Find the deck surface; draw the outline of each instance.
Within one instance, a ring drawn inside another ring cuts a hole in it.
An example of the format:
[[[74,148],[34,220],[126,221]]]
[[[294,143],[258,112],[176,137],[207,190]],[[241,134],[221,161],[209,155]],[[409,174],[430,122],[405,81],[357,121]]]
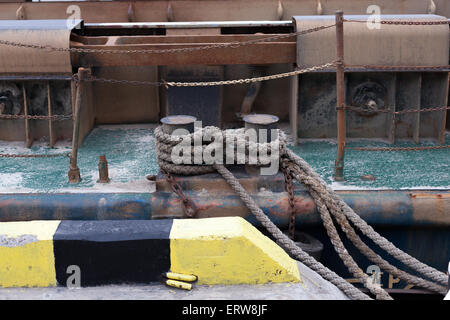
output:
[[[145,175],[156,174],[158,170],[155,152],[155,140],[153,134],[154,125],[97,126],[85,140],[79,151],[79,165],[83,182],[75,185],[69,184],[67,176],[69,162],[67,157],[30,159],[26,158],[0,158],[0,193],[105,192],[149,192],[153,191],[150,183],[146,182]],[[347,190],[364,189],[450,189],[450,149],[419,151],[383,152],[347,151],[345,157],[345,183],[332,182],[337,143],[333,139],[325,141],[301,141],[293,150],[311,164],[326,181],[335,189]],[[0,153],[36,154],[70,152],[71,146],[70,141],[59,141],[54,149],[49,149],[46,141],[35,142],[31,150],[25,148],[23,142],[10,142],[0,141]],[[98,155],[105,155],[108,161],[111,184],[98,184]],[[380,141],[349,140],[348,146],[361,146],[384,147],[390,146],[387,142]],[[374,175],[375,181],[365,181],[360,178],[364,175]],[[399,142],[394,146],[417,146],[410,142]],[[436,145],[436,141],[424,141],[419,146]],[[450,133],[446,134],[446,144],[450,144]]]
[[[81,288],[67,288],[63,287],[43,288],[0,288],[0,300],[74,300],[125,300],[129,299],[136,300],[348,300],[347,296],[336,287],[300,262],[298,264],[301,279],[301,283],[287,283],[256,285],[233,285],[199,286],[195,285],[191,291],[177,289],[156,283],[145,285],[115,285]]]

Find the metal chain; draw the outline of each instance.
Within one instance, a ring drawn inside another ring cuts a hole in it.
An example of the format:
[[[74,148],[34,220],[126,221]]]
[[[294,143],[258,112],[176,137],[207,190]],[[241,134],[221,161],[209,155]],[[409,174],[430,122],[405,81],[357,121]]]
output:
[[[91,75],[84,79],[83,81],[133,85],[144,85],[172,87],[188,87],[211,86],[245,84],[278,79],[297,75],[331,68],[336,66],[337,60],[326,64],[296,70],[289,72],[265,76],[250,78],[246,78],[230,80],[203,82],[168,82],[164,81],[158,82],[131,80],[108,79],[95,77]],[[448,107],[441,107],[439,108],[435,108],[421,109],[420,112],[448,110]],[[369,68],[378,68],[381,70],[387,68],[393,68],[389,66],[366,66]],[[415,110],[407,110],[401,111],[395,114],[406,113],[419,112]],[[399,67],[401,68],[418,69],[426,68],[424,67]],[[76,82],[80,81],[75,73],[72,79]],[[436,68],[442,68],[442,66],[437,66],[433,67],[425,67],[429,69]],[[346,107],[349,109],[357,109],[354,107]],[[367,112],[362,109],[358,111]],[[390,111],[379,111],[377,112],[388,112]],[[445,66],[449,68],[450,66]]]
[[[410,72],[417,71],[447,71],[450,69],[450,65],[427,66],[405,66],[385,65],[345,65],[345,70],[352,69],[356,69],[360,68],[361,69],[375,70],[386,71],[412,71]]]
[[[281,231],[260,208],[255,201],[234,176],[224,165],[218,164],[213,165],[231,187],[238,195],[250,211],[256,218],[276,240],[278,244],[287,249],[294,257],[316,272],[322,277],[332,283],[345,293],[350,298],[356,300],[368,300],[372,299],[341,277],[305,252],[283,233]]]
[[[379,286],[375,285],[369,277],[361,270],[348,253],[339,236],[329,213],[337,213],[336,217],[344,219],[344,215],[360,229],[363,234],[370,238],[383,249],[406,265],[418,271],[437,282],[441,282],[444,274],[424,264],[403,252],[378,234],[357,215],[322,179],[304,160],[296,155],[282,143],[280,147],[281,154],[284,155],[301,176],[294,178],[302,182],[307,188],[314,200],[329,234],[333,237],[332,241],[335,248],[344,263],[354,274],[358,274],[362,279],[365,286],[379,298],[386,299],[391,299]],[[351,285],[332,271],[328,269],[308,255],[274,225],[230,171],[221,164],[213,164],[214,169],[220,173],[242,200],[256,218],[274,237],[279,244],[302,262],[341,289],[350,297],[355,299],[366,299],[370,298]],[[203,173],[203,166],[189,166],[188,170],[184,170],[184,166],[175,164],[167,161],[165,170],[177,174],[189,175]],[[174,142],[178,141],[179,137],[174,140],[168,136],[160,135],[157,141],[163,151],[165,145],[169,151]],[[163,157],[165,153],[157,152],[158,159],[166,163],[167,159]],[[292,167],[288,165],[283,167],[288,171]],[[384,266],[388,266],[385,262],[377,259]],[[346,228],[347,224],[341,227]],[[365,250],[364,246],[359,247]],[[389,266],[393,270],[393,266]]]
[[[176,181],[174,177],[168,172],[164,170],[161,170],[166,177],[167,180],[173,192],[178,195],[181,199],[182,200],[183,210],[186,216],[190,218],[195,217],[196,213],[197,213],[197,209],[193,201],[187,197],[186,196],[183,191],[181,187]]]
[[[0,154],[0,158],[46,158],[65,157],[70,157],[72,153],[68,152],[67,153],[49,154]]]
[[[295,220],[296,216],[295,197],[292,177],[290,173],[288,172],[287,167],[288,164],[283,163],[282,161],[281,170],[284,174],[285,182],[285,190],[288,194],[289,197],[288,197],[290,216],[288,228],[290,240],[291,238],[294,242],[295,240]]]
[[[168,86],[181,87],[208,86],[229,85],[244,84],[263,81],[273,80],[282,78],[289,77],[301,74],[326,69],[332,67],[336,65],[336,61],[335,61],[321,65],[302,69],[289,72],[272,75],[259,77],[250,78],[234,80],[215,81],[207,82],[168,82],[166,83]]]
[[[359,229],[364,235],[370,239],[381,248],[404,265],[424,276],[431,279],[435,282],[443,285],[447,283],[448,277],[442,272],[421,262],[398,248],[388,240],[379,234],[363,219],[338,195],[335,192],[313,169],[309,164],[291,150],[289,148],[285,148],[284,150],[289,159],[293,161],[306,174],[312,178],[311,181],[323,190],[317,189],[322,196],[328,194],[336,204],[353,225]]]
[[[15,119],[20,119],[41,120],[50,120],[59,121],[66,120],[70,120],[72,119],[72,115],[54,115],[50,116],[38,115],[14,115],[0,114],[0,119],[4,120]]]
[[[89,75],[81,81],[91,82],[95,82],[108,83],[116,84],[137,85],[142,85],[159,86],[166,85],[166,82],[153,82],[149,81],[131,80],[117,79],[113,79],[101,78],[90,75]],[[79,82],[78,75],[74,73],[73,78],[74,82]]]
[[[347,149],[359,151],[384,151],[388,152],[399,151],[416,151],[431,150],[442,149],[446,149],[450,148],[450,145],[443,145],[441,146],[433,146],[413,147],[350,147],[346,146],[345,148]]]
[[[115,79],[100,78],[90,75],[86,77],[83,81],[94,82],[98,82],[118,84],[135,85],[165,86],[166,88],[171,87],[187,87],[210,86],[245,84],[278,79],[297,75],[305,73],[318,71],[334,67],[337,65],[338,61],[334,61],[329,63],[312,67],[294,70],[294,71],[266,76],[250,78],[246,78],[233,80],[213,81],[209,82],[170,82],[164,81],[157,82],[147,81]],[[443,68],[450,69],[450,65],[448,66],[415,67],[408,67],[402,66],[393,68],[401,68],[411,70],[422,70],[423,68],[440,70]],[[362,67],[382,70],[386,70],[394,67],[390,66],[362,66]],[[422,112],[443,110],[447,107],[442,107],[442,109],[438,108],[432,108],[419,110]],[[80,81],[76,73],[71,78],[77,83]],[[416,111],[401,111],[404,113],[414,112]],[[382,112],[389,112],[387,111],[379,111]],[[350,66],[346,66],[347,69]]]
[[[82,81],[97,82],[95,81],[106,83],[138,85],[145,85],[160,86],[164,85],[166,88],[171,87],[187,87],[210,86],[245,84],[264,81],[279,79],[296,75],[330,68],[336,65],[335,61],[323,65],[315,66],[308,68],[300,69],[289,72],[265,76],[259,77],[230,80],[203,82],[168,82],[164,81],[160,82],[156,82],[132,80],[124,80],[100,78],[90,75],[85,78]],[[72,78],[76,82],[81,81],[78,77],[75,73]]]
[[[400,21],[390,20],[383,20],[378,22],[381,24],[392,25],[443,25],[450,24],[450,21],[406,21],[398,20]],[[366,23],[369,21],[367,20],[353,20],[343,19],[344,22],[349,22]]]
[[[113,54],[134,54],[165,53],[183,53],[196,51],[230,47],[231,48],[236,48],[241,46],[254,44],[256,43],[276,40],[307,34],[334,27],[336,24],[321,26],[305,30],[292,33],[279,35],[268,37],[263,37],[256,39],[238,42],[222,43],[189,48],[158,49],[135,49],[131,50],[111,49],[99,49],[77,48],[64,48],[42,45],[29,44],[5,40],[0,40],[0,44],[4,45],[34,49],[47,50],[61,52],[88,53]]]
[[[428,112],[441,111],[450,110],[450,106],[440,107],[431,108],[417,109],[410,109],[398,111],[393,111],[389,109],[367,110],[363,108],[359,107],[349,106],[347,106],[342,109],[355,112],[364,113],[387,113],[397,115],[413,113],[419,113]]]

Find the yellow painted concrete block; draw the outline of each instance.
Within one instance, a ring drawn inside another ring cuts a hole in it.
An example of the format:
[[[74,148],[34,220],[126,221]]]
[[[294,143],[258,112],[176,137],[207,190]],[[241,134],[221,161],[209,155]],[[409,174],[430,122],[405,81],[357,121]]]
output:
[[[31,221],[27,222],[4,222],[0,223],[0,287],[41,287],[56,286],[56,278],[53,247],[53,236],[56,231],[60,221]]]
[[[198,284],[261,284],[271,282],[277,283],[282,282],[300,282],[300,277],[296,261],[292,259],[275,243],[261,233],[243,218],[237,217],[225,217],[223,218],[191,219],[184,219],[174,220],[170,235],[171,265],[171,271],[176,273],[193,274],[198,276]]]

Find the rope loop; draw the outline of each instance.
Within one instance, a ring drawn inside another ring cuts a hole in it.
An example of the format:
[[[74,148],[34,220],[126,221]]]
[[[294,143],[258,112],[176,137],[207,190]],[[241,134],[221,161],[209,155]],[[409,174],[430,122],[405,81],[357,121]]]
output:
[[[347,251],[334,224],[336,222],[353,244],[370,260],[378,266],[409,283],[442,294],[446,293],[445,286],[448,280],[445,274],[421,262],[402,251],[380,235],[361,218],[324,181],[312,168],[309,164],[286,147],[287,138],[283,130],[278,130],[278,138],[270,142],[260,143],[250,139],[245,129],[237,129],[221,130],[216,127],[207,127],[196,130],[192,133],[179,136],[164,133],[160,126],[155,131],[157,158],[161,169],[174,174],[187,175],[195,175],[217,171],[239,196],[250,211],[283,248],[287,249],[293,256],[343,291],[350,299],[367,300],[371,298],[303,251],[270,220],[224,164],[223,160],[242,160],[240,164],[251,164],[262,165],[276,156],[279,165],[296,180],[306,187],[314,201],[328,235],[335,250],[349,271],[378,299],[391,300],[391,296],[362,271]],[[429,279],[422,278],[400,270],[379,256],[361,240],[353,226],[354,226],[381,248],[406,266],[416,271]],[[195,158],[211,151],[211,145],[225,152],[211,161]],[[173,158],[174,150],[184,144],[183,156],[188,163],[179,162]]]

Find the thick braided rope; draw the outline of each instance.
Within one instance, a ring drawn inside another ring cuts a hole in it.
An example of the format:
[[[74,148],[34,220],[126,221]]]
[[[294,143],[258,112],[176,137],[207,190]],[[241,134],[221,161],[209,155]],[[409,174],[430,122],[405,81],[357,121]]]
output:
[[[279,131],[278,140],[267,143],[253,143],[248,141],[243,128],[239,129],[220,130],[219,128],[213,126],[209,126],[204,128],[200,128],[193,133],[182,136],[173,135],[164,133],[161,127],[156,128],[154,132],[156,141],[156,148],[157,160],[160,167],[167,172],[185,175],[195,175],[209,173],[216,171],[211,163],[205,163],[202,157],[200,163],[194,164],[195,152],[202,154],[210,145],[195,145],[195,140],[202,142],[205,137],[211,138],[212,137],[219,138],[223,145],[223,150],[231,150],[233,155],[232,163],[236,163],[237,160],[235,156],[239,152],[246,155],[242,164],[264,165],[270,163],[272,150],[280,151],[280,145],[286,144],[286,137],[283,131]],[[191,148],[191,153],[187,155],[190,163],[174,164],[172,154],[173,148],[184,141],[188,141]]]
[[[155,128],[156,147],[158,162],[161,168],[166,171],[173,173],[186,175],[207,173],[205,172],[217,171],[223,175],[225,180],[232,183],[233,188],[245,203],[250,210],[270,233],[272,233],[279,243],[289,250],[295,257],[317,272],[323,277],[334,284],[352,299],[361,299],[366,300],[370,298],[345,280],[318,262],[303,251],[290,239],[283,234],[269,219],[256,204],[231,173],[221,164],[207,165],[179,165],[172,163],[171,153],[174,146],[182,142],[183,138],[191,139],[190,141],[199,135],[218,133],[220,129],[213,127],[208,127],[198,130],[191,134],[183,136],[170,135],[163,132],[161,127]],[[244,152],[247,154],[262,145],[269,148],[275,147],[273,144],[260,144],[250,143],[244,137],[242,128],[235,130],[227,130],[223,131],[224,143],[235,142],[245,146]],[[281,131],[279,138],[282,142],[284,148],[286,137]],[[352,266],[354,271],[359,270],[357,266]],[[200,150],[204,151],[204,146],[201,146]],[[361,272],[357,272],[361,277]],[[279,143],[276,147],[280,148]]]
[[[366,236],[392,256],[410,268],[440,284],[446,285],[448,280],[446,275],[432,267],[425,264],[396,247],[388,240],[379,234],[350,208],[340,196],[329,187],[317,173],[313,170],[309,164],[290,150],[285,147],[284,151],[288,158],[301,168],[305,174],[311,177],[322,188],[324,193],[327,192],[339,206],[342,213]]]
[[[433,283],[399,270],[377,255],[368,247],[362,241],[356,234],[346,219],[345,209],[342,205],[343,200],[335,193],[328,186],[314,170],[302,159],[284,147],[286,140],[284,133],[280,130],[280,144],[268,143],[264,144],[252,143],[245,139],[244,129],[234,129],[222,131],[215,127],[206,127],[188,135],[191,139],[215,134],[220,135],[225,145],[229,142],[238,142],[237,145],[245,145],[244,152],[248,155],[250,151],[255,151],[262,146],[269,149],[278,148],[291,160],[296,164],[295,172],[301,171],[305,173],[302,178],[297,175],[297,179],[309,187],[320,213],[325,227],[336,250],[346,266],[366,287],[380,299],[390,299],[389,295],[382,289],[372,283],[372,279],[362,272],[348,253],[340,240],[329,213],[333,214],[348,237],[363,254],[380,266],[400,278],[413,284],[441,293],[443,288]],[[172,147],[182,141],[183,137],[169,135],[162,132],[161,128],[156,128],[155,133],[157,148],[158,161],[162,169],[174,173],[186,175],[207,173],[217,170],[216,165],[188,165],[184,164],[180,165],[173,164],[171,156]],[[208,146],[202,145],[200,151],[202,152]],[[346,206],[358,217],[351,208]],[[277,227],[273,225],[278,231]]]
[[[333,215],[343,231],[359,251],[363,254],[370,260],[381,268],[410,284],[413,284],[418,286],[441,294],[445,294],[447,289],[430,281],[420,278],[398,269],[382,258],[362,241],[348,221],[346,217],[338,207],[338,210],[329,210]],[[335,207],[335,201],[330,197],[328,193],[321,193],[317,191],[309,176],[298,167],[291,170],[288,168],[293,177],[308,187],[311,194],[322,199],[326,203],[328,207]]]
[[[239,196],[259,222],[267,229],[282,246],[286,248],[298,259],[310,268],[315,271],[325,279],[329,281],[335,285],[346,294],[349,298],[359,300],[371,300],[368,296],[342,278],[332,271],[310,256],[300,248],[290,239],[268,218],[234,176],[222,165],[216,163],[215,168]]]
[[[388,293],[379,286],[373,284],[371,279],[367,274],[362,271],[345,248],[335,227],[328,208],[322,200],[318,193],[314,190],[310,189],[309,192],[312,197],[313,198],[322,220],[324,226],[332,244],[335,250],[349,271],[375,295],[377,299],[386,300],[392,300]],[[305,176],[293,175],[298,181],[303,182]],[[287,166],[286,170],[290,171]]]

